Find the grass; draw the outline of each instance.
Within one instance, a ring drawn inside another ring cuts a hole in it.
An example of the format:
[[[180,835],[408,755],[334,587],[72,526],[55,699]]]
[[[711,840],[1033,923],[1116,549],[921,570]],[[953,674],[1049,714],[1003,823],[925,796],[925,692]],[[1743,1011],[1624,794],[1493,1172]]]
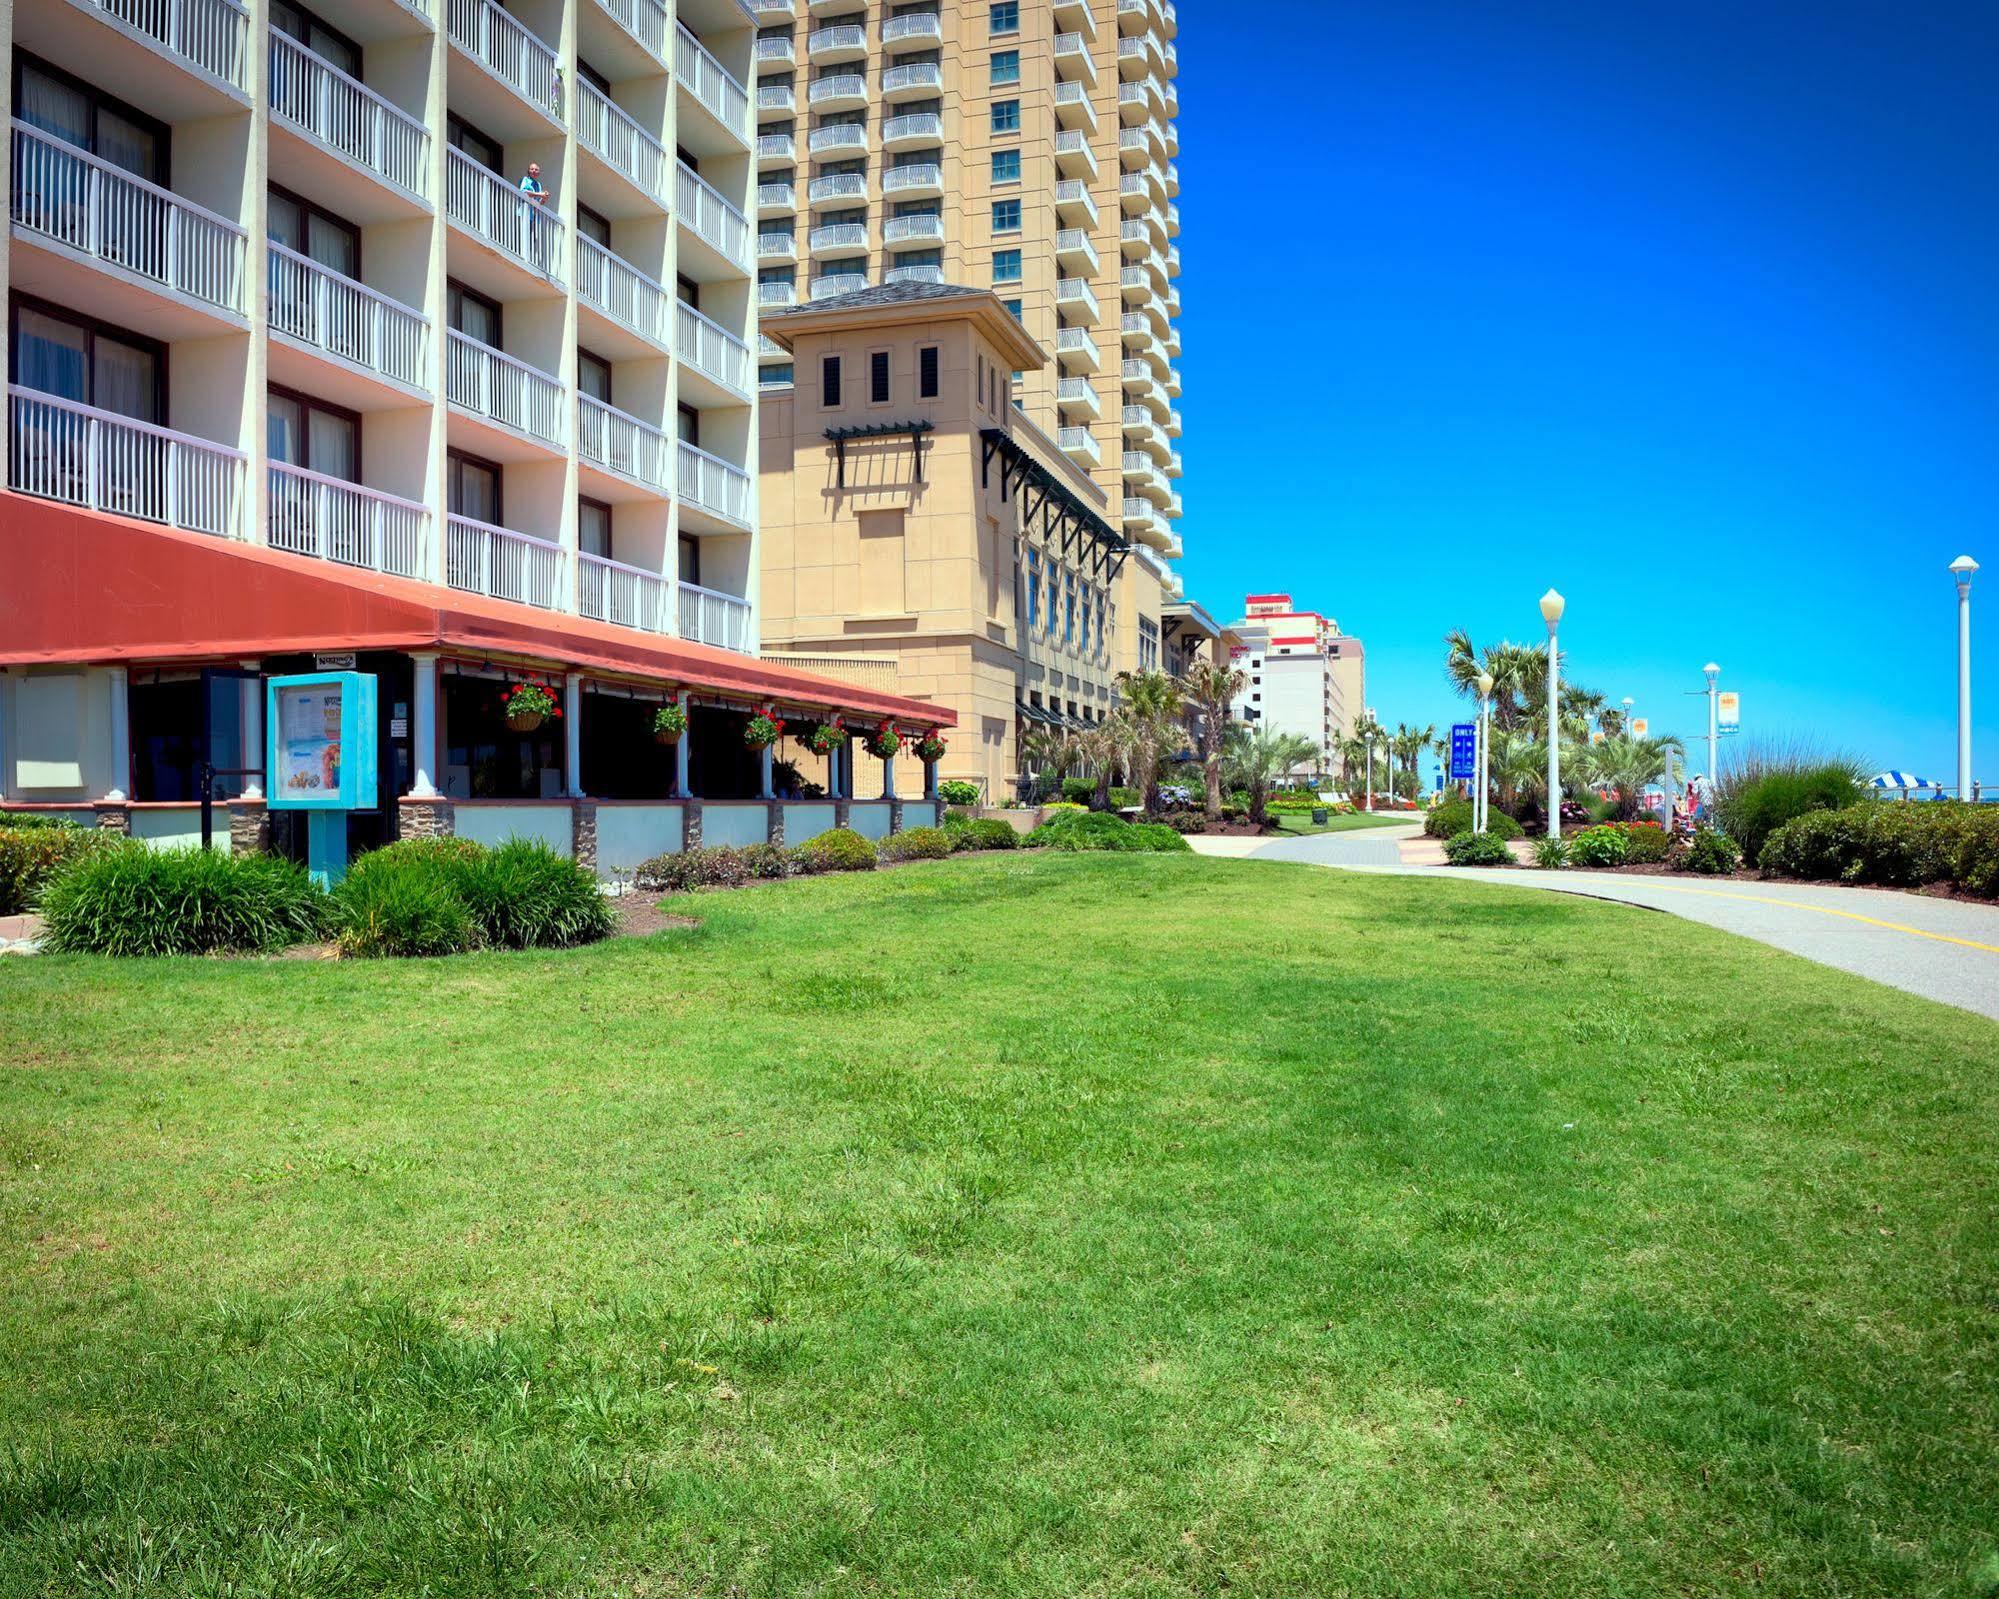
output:
[[[700,925],[587,949],[403,963],[12,960],[0,973],[0,1593],[535,1595],[1955,1595],[1976,1593],[1999,1526],[1999,1230],[1990,1132],[1999,1122],[1999,1028],[1680,921],[1565,896],[1186,857],[985,857],[685,900]]]
[[[1383,813],[1356,812],[1329,816],[1325,825],[1314,825],[1310,813],[1271,812],[1270,816],[1288,835],[1314,835],[1397,825],[1420,825],[1423,815],[1419,812]]]

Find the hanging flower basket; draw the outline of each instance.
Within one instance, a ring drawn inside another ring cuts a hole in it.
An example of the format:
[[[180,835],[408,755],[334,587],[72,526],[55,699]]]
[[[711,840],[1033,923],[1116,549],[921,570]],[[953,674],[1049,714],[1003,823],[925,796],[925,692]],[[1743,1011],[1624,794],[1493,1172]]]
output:
[[[775,743],[784,730],[785,722],[771,711],[764,711],[751,716],[746,726],[744,736],[746,745],[753,750],[760,751]]]
[[[688,725],[687,710],[677,702],[671,702],[658,707],[653,718],[653,736],[658,743],[670,746],[678,743],[685,733]]]
[[[847,736],[845,729],[839,718],[815,725],[804,741],[811,752],[821,756],[828,755],[842,744]]]
[[[891,720],[883,720],[868,738],[867,746],[871,754],[880,759],[886,760],[891,758],[901,749],[902,739]]]
[[[939,730],[933,728],[913,742],[913,752],[923,763],[934,763],[942,758],[947,751],[947,746]]]
[[[512,686],[503,697],[503,712],[508,728],[518,733],[534,732],[549,719],[559,717],[561,713],[557,699],[550,685],[537,680],[526,680]]]

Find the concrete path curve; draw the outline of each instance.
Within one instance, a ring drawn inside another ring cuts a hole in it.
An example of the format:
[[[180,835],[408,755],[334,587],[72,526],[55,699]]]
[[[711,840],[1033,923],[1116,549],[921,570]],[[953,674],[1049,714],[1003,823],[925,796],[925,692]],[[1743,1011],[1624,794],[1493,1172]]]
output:
[[[1503,886],[1537,888],[1663,911],[1724,930],[1954,1006],[1999,1020],[1999,907],[1898,892],[1831,885],[1730,880],[1714,882],[1686,876],[1517,870],[1497,871],[1404,863],[1400,844],[1421,835],[1418,827],[1396,827],[1282,840],[1189,839],[1202,852],[1301,862],[1357,871],[1458,878]]]

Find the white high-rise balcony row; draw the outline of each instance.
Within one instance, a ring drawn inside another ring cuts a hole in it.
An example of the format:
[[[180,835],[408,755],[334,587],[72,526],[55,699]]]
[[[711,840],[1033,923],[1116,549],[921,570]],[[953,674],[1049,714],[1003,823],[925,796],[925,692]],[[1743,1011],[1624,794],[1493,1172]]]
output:
[[[347,566],[753,651],[756,644],[754,117],[750,96],[756,16],[745,0],[18,0],[0,19],[14,80],[5,269],[14,358],[4,422],[10,489]]]

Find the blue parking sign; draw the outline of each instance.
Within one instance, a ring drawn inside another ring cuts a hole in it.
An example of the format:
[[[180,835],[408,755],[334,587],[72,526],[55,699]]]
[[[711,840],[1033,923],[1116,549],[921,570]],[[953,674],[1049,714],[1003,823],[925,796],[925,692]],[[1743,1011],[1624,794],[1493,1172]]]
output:
[[[1452,724],[1450,744],[1450,775],[1453,780],[1470,780],[1476,777],[1476,724]]]

